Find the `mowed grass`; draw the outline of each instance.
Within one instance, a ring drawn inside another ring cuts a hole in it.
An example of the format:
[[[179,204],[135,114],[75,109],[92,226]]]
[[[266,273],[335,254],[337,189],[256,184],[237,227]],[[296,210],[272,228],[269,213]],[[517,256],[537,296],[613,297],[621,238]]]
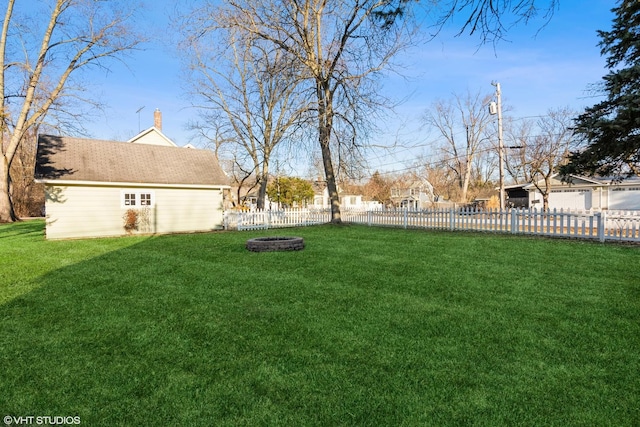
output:
[[[87,426],[238,426],[273,425],[294,426],[535,425],[632,426],[640,419],[640,248],[586,242],[468,233],[447,233],[351,226],[326,226],[281,230],[66,241],[44,241],[42,221],[0,226],[0,416],[77,416]],[[243,248],[247,238],[268,235],[297,235],[305,238],[306,248],[300,252],[250,253]]]

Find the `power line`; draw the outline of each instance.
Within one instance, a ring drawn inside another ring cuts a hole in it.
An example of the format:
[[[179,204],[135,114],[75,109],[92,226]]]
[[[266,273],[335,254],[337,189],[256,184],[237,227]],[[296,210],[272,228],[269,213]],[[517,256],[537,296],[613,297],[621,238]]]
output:
[[[377,170],[369,175],[364,176],[364,178],[371,178],[376,172],[380,175],[389,175],[404,172],[423,167],[434,167],[441,163],[443,163],[456,160],[456,159],[464,157],[464,155],[458,155],[460,156],[447,157],[434,160],[426,162],[422,162],[418,165],[414,165],[405,167],[400,169],[396,169],[388,171],[381,171]],[[480,149],[473,154],[480,154],[493,151],[497,149],[494,147],[488,147],[490,148]]]

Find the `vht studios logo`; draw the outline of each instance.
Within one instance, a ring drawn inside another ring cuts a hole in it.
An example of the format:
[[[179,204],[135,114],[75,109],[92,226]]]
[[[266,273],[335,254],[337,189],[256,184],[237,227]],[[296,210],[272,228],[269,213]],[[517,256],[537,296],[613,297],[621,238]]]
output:
[[[9,426],[12,425],[44,425],[48,426],[59,425],[80,425],[81,421],[79,416],[16,416],[6,415],[3,419],[5,425]]]

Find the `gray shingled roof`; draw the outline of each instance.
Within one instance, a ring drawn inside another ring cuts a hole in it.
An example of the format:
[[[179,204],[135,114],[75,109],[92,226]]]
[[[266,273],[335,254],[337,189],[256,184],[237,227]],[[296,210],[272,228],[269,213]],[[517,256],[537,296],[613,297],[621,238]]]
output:
[[[132,183],[196,185],[228,185],[228,179],[220,167],[216,158],[211,151],[205,150],[110,141],[46,135],[40,135],[38,139],[38,148],[35,175],[36,179],[104,182],[115,183],[121,182]]]

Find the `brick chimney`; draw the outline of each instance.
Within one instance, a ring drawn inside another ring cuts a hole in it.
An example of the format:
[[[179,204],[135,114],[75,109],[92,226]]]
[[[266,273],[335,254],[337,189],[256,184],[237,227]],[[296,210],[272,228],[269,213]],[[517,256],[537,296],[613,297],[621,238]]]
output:
[[[161,131],[162,129],[162,115],[161,111],[157,108],[156,109],[154,112],[154,127]]]

